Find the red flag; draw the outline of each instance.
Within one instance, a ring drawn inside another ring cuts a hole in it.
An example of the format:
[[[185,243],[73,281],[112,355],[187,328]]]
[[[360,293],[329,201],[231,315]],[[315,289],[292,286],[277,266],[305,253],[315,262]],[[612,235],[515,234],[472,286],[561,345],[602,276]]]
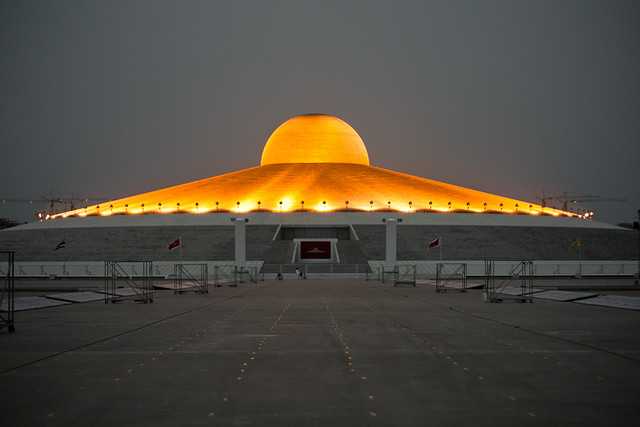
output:
[[[169,243],[168,248],[170,251],[177,248],[181,246],[181,239],[179,238],[173,241],[174,242]]]
[[[429,243],[428,248],[432,248],[440,246],[440,238],[438,237]]]

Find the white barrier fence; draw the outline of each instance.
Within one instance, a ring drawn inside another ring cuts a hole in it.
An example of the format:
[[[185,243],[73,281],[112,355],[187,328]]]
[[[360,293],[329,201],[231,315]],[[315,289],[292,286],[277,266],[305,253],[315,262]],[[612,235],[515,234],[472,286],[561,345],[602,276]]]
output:
[[[638,264],[636,260],[604,261],[545,261],[533,261],[534,275],[544,277],[565,277],[585,276],[589,277],[606,276],[632,276],[638,273]],[[15,277],[30,277],[39,278],[58,277],[81,278],[104,278],[104,261],[80,261],[78,262],[15,262]],[[416,277],[436,279],[436,266],[440,261],[398,261],[398,265],[416,265]],[[233,270],[234,261],[188,261],[195,263],[204,263],[208,265],[209,277],[213,278],[215,270],[221,273]],[[153,276],[157,277],[170,278],[173,273],[175,261],[153,261]],[[480,277],[484,276],[484,265],[483,260],[462,260],[448,261],[444,262],[467,263],[467,276],[473,276]],[[495,261],[495,275],[500,276],[508,276],[514,267],[520,261]],[[383,267],[384,263],[380,261],[370,261],[369,265],[374,272]],[[142,271],[137,271],[135,265],[131,265],[129,272],[132,278],[142,275]],[[263,261],[249,261],[246,266],[256,268],[260,271]],[[0,264],[0,275],[6,274],[6,264]]]
[[[535,276],[546,277],[576,277],[621,276],[635,276],[638,272],[638,260],[592,261],[571,261],[533,260],[533,272]],[[484,277],[484,260],[473,260],[437,261],[397,261],[398,265],[416,265],[416,275],[420,278],[435,279],[437,264],[454,262],[460,264],[467,264],[467,276]],[[495,261],[495,276],[509,276],[514,267],[521,261]],[[369,263],[373,271],[377,271],[385,265],[383,261],[370,261]]]
[[[105,272],[105,265],[104,261],[83,261],[78,262],[15,262],[15,277],[52,278],[104,278]],[[208,265],[208,270],[209,278],[213,280],[216,270],[222,274],[226,272],[233,271],[234,265],[234,261],[189,261],[189,263],[200,263]],[[178,262],[172,261],[154,261],[152,275],[159,278],[172,278],[174,273],[174,265]],[[143,275],[141,268],[134,263],[123,263],[123,267],[130,277],[138,277]],[[260,269],[262,265],[262,261],[249,261],[245,266]],[[0,276],[5,274],[6,265],[0,263]]]

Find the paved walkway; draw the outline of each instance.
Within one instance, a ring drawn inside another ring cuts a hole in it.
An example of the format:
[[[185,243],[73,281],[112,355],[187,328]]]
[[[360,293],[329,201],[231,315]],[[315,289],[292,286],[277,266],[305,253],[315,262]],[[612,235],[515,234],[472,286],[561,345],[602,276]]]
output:
[[[632,424],[640,415],[640,312],[555,302],[483,304],[480,292],[436,294],[432,287],[394,288],[377,283],[352,280],[292,281],[260,283],[260,287],[217,288],[207,296],[159,294],[154,305],[86,303],[18,313],[15,334],[0,333],[0,394],[2,398],[1,425],[104,426],[150,425],[157,426],[196,425],[316,426],[401,425],[427,426],[616,425]]]

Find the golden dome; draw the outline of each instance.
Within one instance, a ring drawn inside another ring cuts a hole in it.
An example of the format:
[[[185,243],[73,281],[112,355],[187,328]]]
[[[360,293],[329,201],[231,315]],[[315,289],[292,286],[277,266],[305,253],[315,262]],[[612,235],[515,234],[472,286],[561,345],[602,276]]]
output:
[[[270,135],[263,150],[261,160],[261,166],[272,164],[295,163],[345,163],[369,165],[369,157],[364,143],[356,131],[346,122],[335,116],[320,114],[307,114],[293,117],[282,124]]]

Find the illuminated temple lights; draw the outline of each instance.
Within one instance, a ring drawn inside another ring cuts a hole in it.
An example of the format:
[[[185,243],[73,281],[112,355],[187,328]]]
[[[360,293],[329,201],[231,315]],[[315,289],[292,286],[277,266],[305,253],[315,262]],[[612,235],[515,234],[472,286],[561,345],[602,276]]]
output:
[[[317,213],[344,212],[396,212],[416,214],[427,213],[447,213],[567,216],[588,219],[592,217],[592,213],[579,214],[555,209],[370,165],[367,149],[362,139],[350,125],[337,117],[319,114],[312,114],[293,117],[277,127],[267,140],[258,166],[132,196],[53,215],[46,215],[44,219],[78,216],[109,216],[122,215],[242,213],[257,212],[280,213],[310,212]]]
[[[130,207],[129,203],[121,206],[110,204],[107,208],[103,208],[99,205],[85,207],[77,210],[54,215],[46,215],[41,219],[64,218],[75,216],[85,217],[90,216],[134,215],[149,214],[198,214],[235,212],[240,213],[262,212],[277,213],[306,212],[396,212],[409,213],[458,213],[481,214],[532,215],[569,216],[588,219],[593,216],[594,212],[586,212],[581,214],[559,211],[555,209],[546,207],[535,207],[531,204],[527,204],[527,209],[522,209],[518,202],[509,207],[502,202],[492,208],[487,202],[482,202],[479,208],[473,206],[470,202],[466,202],[459,208],[450,201],[437,204],[430,200],[423,204],[424,208],[412,201],[402,202],[396,202],[392,200],[381,202],[370,200],[366,203],[356,203],[346,200],[341,204],[326,200],[321,200],[311,204],[311,208],[305,206],[310,205],[303,200],[297,201],[288,197],[282,197],[273,208],[265,208],[260,200],[255,201],[247,200],[237,200],[231,209],[225,209],[218,200],[209,204],[197,202],[190,205],[179,202],[158,202],[155,209],[145,209],[145,204],[141,203],[138,207]]]

